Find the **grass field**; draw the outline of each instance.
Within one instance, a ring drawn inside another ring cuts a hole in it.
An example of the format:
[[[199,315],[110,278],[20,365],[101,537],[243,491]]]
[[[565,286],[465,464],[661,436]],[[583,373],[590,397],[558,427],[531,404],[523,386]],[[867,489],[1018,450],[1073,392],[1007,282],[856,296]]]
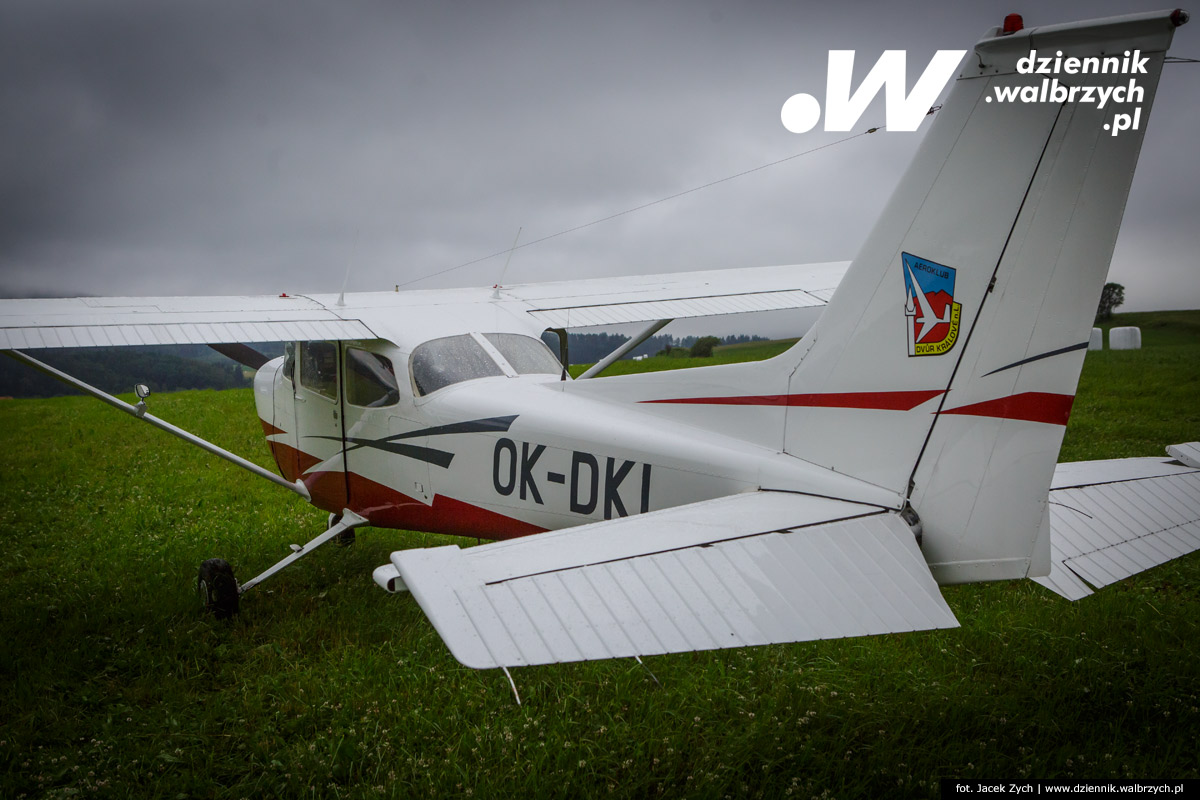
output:
[[[937,778],[1175,779],[1200,777],[1196,746],[1200,738],[1200,555],[1180,559],[1072,604],[1027,581],[946,588],[962,629],[646,659],[661,686],[633,661],[527,668],[513,672],[525,705],[515,705],[503,673],[471,671],[455,663],[411,597],[385,597],[369,576],[397,548],[449,542],[438,536],[367,529],[352,548],[325,547],[249,594],[240,617],[227,624],[200,615],[191,590],[197,565],[220,554],[246,579],[319,531],[325,516],[282,491],[87,398],[0,402],[0,522],[7,566],[0,592],[0,798],[24,797],[788,797],[937,796]],[[1161,454],[1164,444],[1200,438],[1200,311],[1117,318],[1143,327],[1143,351],[1089,353],[1063,452],[1063,460]],[[248,390],[154,396],[151,411],[264,464],[269,460]],[[718,352],[717,359],[771,354],[760,345]]]

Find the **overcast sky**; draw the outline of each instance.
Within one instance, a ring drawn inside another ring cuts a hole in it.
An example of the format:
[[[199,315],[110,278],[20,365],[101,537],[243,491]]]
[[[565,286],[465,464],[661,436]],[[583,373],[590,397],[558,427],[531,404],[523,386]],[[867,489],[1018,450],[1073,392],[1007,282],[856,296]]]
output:
[[[1154,9],[1162,0],[1014,3],[978,2],[600,2],[424,3],[394,2],[70,2],[5,0],[0,10],[0,287],[6,294],[224,294],[338,291],[349,267],[349,290],[486,285],[500,280],[504,256],[418,280],[509,247],[518,231],[524,243],[842,138],[845,134],[789,133],[780,122],[780,107],[791,94],[808,91],[823,99],[828,50],[853,48],[858,54],[855,84],[884,49],[908,50],[910,85],[937,49],[966,49],[1009,11],[1022,11],[1028,26]],[[852,259],[923,133],[886,132],[867,136],[515,252],[503,282]],[[1126,310],[1200,307],[1200,157],[1200,65],[1166,66],[1109,276],[1126,286]],[[1177,33],[1172,55],[1200,57],[1199,19]],[[856,131],[883,122],[881,101],[864,115]]]

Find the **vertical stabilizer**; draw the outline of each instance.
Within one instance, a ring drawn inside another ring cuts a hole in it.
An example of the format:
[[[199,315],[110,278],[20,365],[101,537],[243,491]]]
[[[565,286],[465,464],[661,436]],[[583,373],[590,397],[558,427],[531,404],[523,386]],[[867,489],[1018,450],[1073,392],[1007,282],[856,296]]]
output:
[[[794,350],[784,439],[788,453],[906,495],[923,522],[925,554],[941,581],[1000,579],[1041,573],[1049,567],[1043,522],[1047,493],[1161,70],[1175,28],[1187,19],[1183,13],[1166,11],[1024,30],[1006,36],[994,29],[967,56],[957,82],[908,170],[817,325]]]

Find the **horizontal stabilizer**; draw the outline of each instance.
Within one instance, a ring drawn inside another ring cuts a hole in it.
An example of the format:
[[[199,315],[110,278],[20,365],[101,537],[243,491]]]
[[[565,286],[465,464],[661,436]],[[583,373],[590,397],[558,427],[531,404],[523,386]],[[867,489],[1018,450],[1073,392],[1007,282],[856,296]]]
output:
[[[1161,458],[1134,458],[1060,464],[1049,497],[1051,564],[1050,575],[1033,580],[1069,599],[1077,600],[1102,587],[1200,549],[1200,467]],[[1197,453],[1197,442],[1168,448],[1171,455]]]
[[[803,495],[758,492],[462,551],[455,546],[397,552],[375,575],[381,585],[398,578],[410,589],[457,659],[474,668],[504,667],[683,652],[951,627],[958,624],[937,588],[909,527],[893,512]],[[593,562],[567,557],[572,543],[588,551],[599,540],[608,552]],[[779,527],[777,516],[791,505],[791,527]],[[832,514],[840,520],[812,522]],[[611,543],[624,542],[618,553]]]

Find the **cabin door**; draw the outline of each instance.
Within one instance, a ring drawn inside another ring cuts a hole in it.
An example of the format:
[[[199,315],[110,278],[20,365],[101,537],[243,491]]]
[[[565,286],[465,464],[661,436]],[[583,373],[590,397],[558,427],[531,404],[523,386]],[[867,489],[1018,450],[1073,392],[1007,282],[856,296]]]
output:
[[[308,488],[315,506],[339,514],[347,505],[347,478],[345,461],[342,394],[339,390],[340,355],[338,342],[311,341],[299,343],[294,399],[301,478]]]

